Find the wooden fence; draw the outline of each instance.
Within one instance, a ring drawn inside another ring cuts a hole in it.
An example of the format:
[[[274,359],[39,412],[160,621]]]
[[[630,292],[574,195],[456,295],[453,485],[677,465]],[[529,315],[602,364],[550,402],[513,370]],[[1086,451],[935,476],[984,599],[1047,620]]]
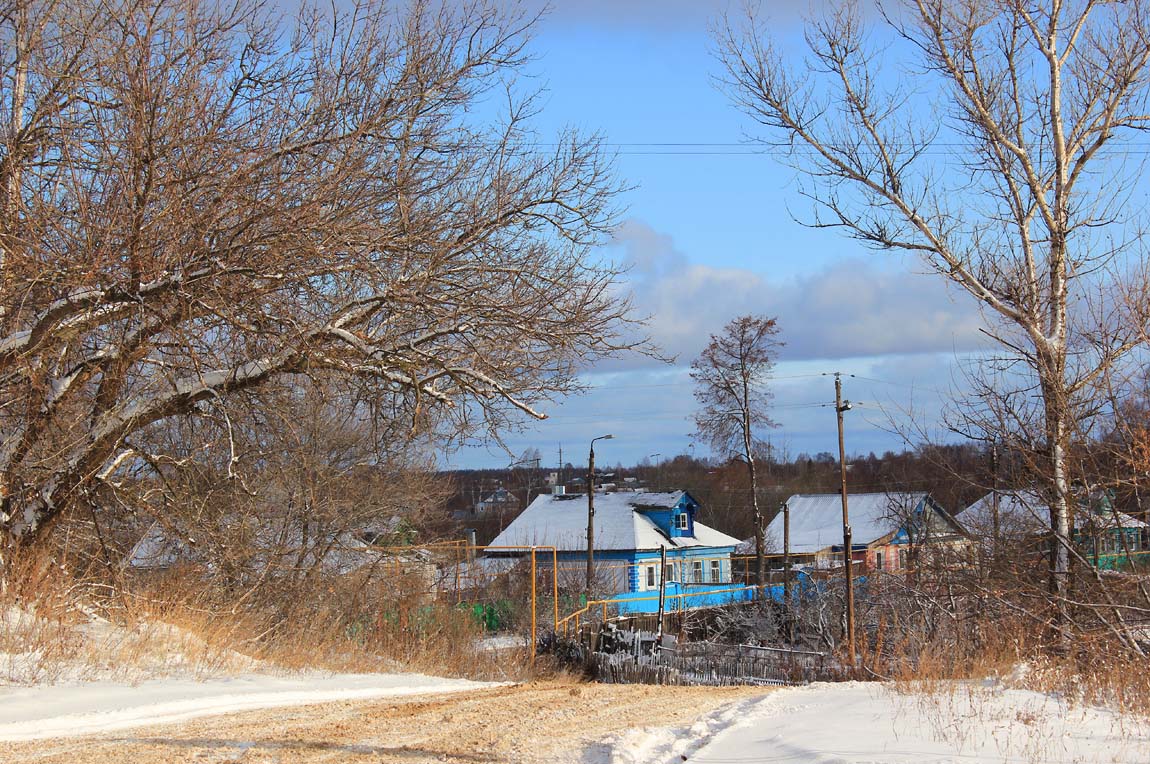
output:
[[[791,685],[842,679],[844,672],[838,663],[824,653],[743,645],[723,645],[712,643],[693,643],[657,649],[654,654],[614,653],[590,652],[586,658],[588,666],[599,681],[610,683],[630,683],[721,686],[726,685]]]

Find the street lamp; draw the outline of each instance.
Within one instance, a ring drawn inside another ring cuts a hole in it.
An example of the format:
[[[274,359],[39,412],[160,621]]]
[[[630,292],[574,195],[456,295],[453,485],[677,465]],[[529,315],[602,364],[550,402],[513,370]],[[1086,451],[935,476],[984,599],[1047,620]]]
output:
[[[595,456],[594,443],[599,440],[614,439],[613,433],[591,439],[588,472],[588,512],[587,537],[586,593],[588,601],[590,600],[594,575],[593,551],[594,547],[594,462]]]

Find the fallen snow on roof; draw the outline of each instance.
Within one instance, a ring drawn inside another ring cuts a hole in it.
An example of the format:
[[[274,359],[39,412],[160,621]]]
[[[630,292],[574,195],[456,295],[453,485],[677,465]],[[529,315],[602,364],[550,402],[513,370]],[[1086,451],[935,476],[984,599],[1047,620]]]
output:
[[[813,553],[835,545],[841,546],[843,539],[841,494],[797,494],[786,500],[790,513],[790,548],[793,553]],[[905,517],[926,499],[927,493],[881,493],[848,494],[849,517],[852,528],[852,544],[869,544],[897,530]],[[784,517],[781,511],[767,528],[781,550]]]
[[[595,493],[595,550],[655,550],[661,548],[717,547],[736,546],[739,540],[695,521],[694,526],[695,537],[669,538],[661,532],[655,523],[638,510],[648,508],[665,510],[676,506],[683,497],[683,491],[666,493]],[[561,496],[541,495],[492,542],[491,546],[553,546],[562,551],[585,551],[588,507],[586,495]]]
[[[1023,489],[988,493],[965,509],[959,517],[964,526],[976,535],[993,535],[995,501],[997,497],[998,531],[1001,536],[1018,536],[1042,534],[1050,529],[1050,512],[1048,504],[1035,490]],[[1114,512],[1107,510],[1091,511],[1083,503],[1079,504],[1073,523],[1079,528],[1091,526],[1098,528],[1145,528],[1148,524],[1125,513],[1117,512],[1117,524]]]

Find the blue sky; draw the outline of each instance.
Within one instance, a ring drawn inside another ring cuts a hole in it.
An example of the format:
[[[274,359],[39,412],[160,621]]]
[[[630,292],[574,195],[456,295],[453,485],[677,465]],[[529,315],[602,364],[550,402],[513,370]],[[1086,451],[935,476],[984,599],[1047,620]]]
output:
[[[806,209],[795,193],[794,170],[741,144],[751,126],[714,84],[718,70],[708,30],[724,5],[700,0],[589,0],[558,3],[540,23],[530,48],[536,58],[529,70],[546,89],[537,123],[543,136],[568,126],[602,134],[618,151],[618,174],[635,188],[625,194],[626,215],[614,243],[601,254],[629,265],[627,283],[638,311],[651,317],[649,329],[654,340],[680,360],[674,367],[635,358],[587,370],[589,393],[546,409],[552,418],[506,438],[512,453],[538,447],[545,466],[556,463],[561,445],[565,460],[583,463],[590,438],[612,432],[617,438],[596,447],[602,462],[632,464],[652,454],[708,453],[691,436],[694,403],[687,367],[713,333],[734,316],[752,312],[778,317],[784,346],[776,369],[773,443],[792,455],[837,450],[831,371],[856,375],[844,384],[847,397],[864,403],[847,417],[847,451],[863,453],[904,447],[897,430],[912,420],[936,434],[943,394],[961,374],[955,364],[978,346],[979,316],[968,298],[949,289],[912,260],[876,253],[834,232],[807,228],[795,221]],[[504,467],[511,460],[501,448],[467,448],[444,457],[445,466]],[[803,31],[796,3],[771,4],[777,34],[798,44]]]

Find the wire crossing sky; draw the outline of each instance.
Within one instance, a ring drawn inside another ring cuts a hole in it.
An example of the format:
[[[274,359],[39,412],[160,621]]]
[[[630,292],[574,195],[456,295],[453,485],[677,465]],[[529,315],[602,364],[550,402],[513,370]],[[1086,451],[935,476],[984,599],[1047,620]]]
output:
[[[572,127],[602,136],[630,190],[624,195],[625,222],[602,254],[628,265],[627,284],[639,314],[648,316],[651,337],[677,361],[670,366],[642,358],[621,359],[586,371],[587,394],[545,408],[550,418],[506,439],[510,452],[538,447],[546,464],[555,464],[562,445],[565,460],[579,461],[590,439],[608,432],[616,435],[599,456],[605,464],[634,463],[655,452],[665,458],[694,451],[690,418],[695,408],[687,367],[713,333],[738,314],[755,313],[778,317],[783,346],[775,374],[772,444],[791,456],[837,450],[832,383],[825,373],[839,371],[856,376],[845,381],[845,395],[864,404],[847,417],[847,448],[850,453],[902,449],[905,440],[893,430],[909,426],[936,432],[943,399],[954,381],[961,385],[960,361],[982,347],[979,313],[969,299],[948,289],[912,258],[875,253],[833,232],[804,226],[810,209],[798,191],[794,173],[770,147],[747,142],[748,123],[716,85],[720,70],[709,29],[721,19],[724,3],[681,0],[559,3],[542,18],[530,46],[534,79],[526,85],[543,88],[537,122],[541,149],[561,128]],[[501,467],[514,460],[497,446],[463,449],[444,458],[446,466]],[[770,3],[771,12],[785,38],[801,46],[804,3]],[[945,160],[959,147],[942,143],[930,148]],[[1130,151],[1150,153],[1149,144],[1130,146]]]

